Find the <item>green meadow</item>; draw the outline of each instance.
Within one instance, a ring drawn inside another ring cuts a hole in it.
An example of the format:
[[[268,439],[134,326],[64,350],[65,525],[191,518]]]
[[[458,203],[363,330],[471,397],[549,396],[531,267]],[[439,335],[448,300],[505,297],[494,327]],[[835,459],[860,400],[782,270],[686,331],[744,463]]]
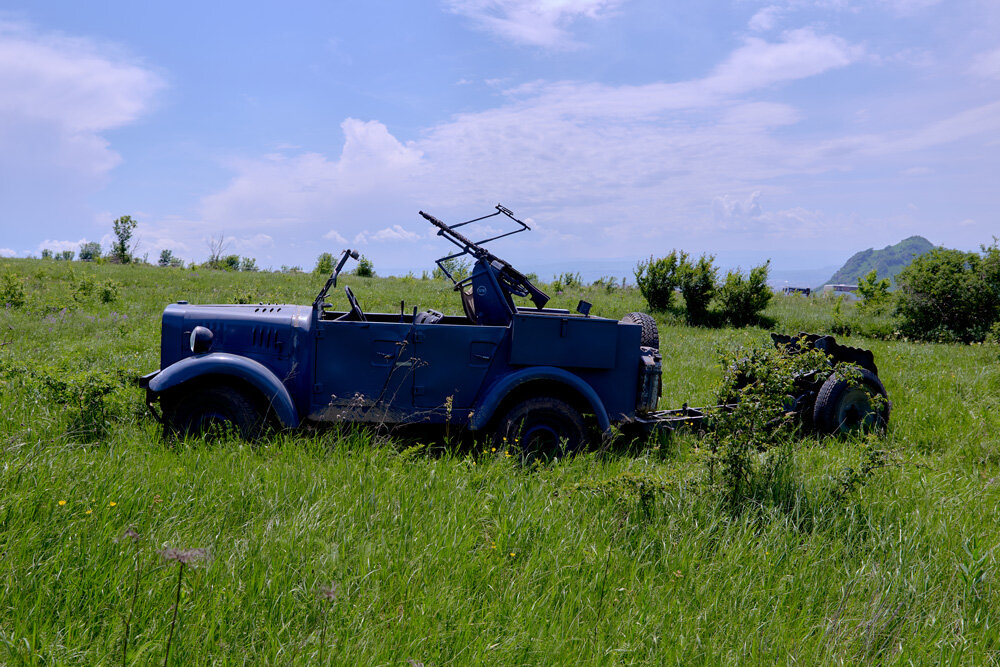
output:
[[[995,664],[1000,662],[1000,553],[1000,347],[838,336],[838,341],[872,349],[893,408],[885,436],[796,439],[788,472],[737,512],[723,501],[708,472],[706,437],[693,433],[599,447],[544,466],[523,467],[505,450],[467,438],[400,436],[349,427],[277,433],[260,443],[164,439],[133,379],[158,367],[160,314],[167,303],[311,302],[323,279],[306,274],[247,273],[12,259],[0,261],[0,289],[23,291],[24,303],[0,311],[0,665],[161,664],[170,640],[170,664],[556,665],[661,664]],[[719,351],[736,345],[769,344],[766,329],[695,329],[669,313],[659,316],[665,408],[712,403],[721,374]],[[441,280],[345,277],[366,310],[398,311],[399,302],[460,314],[458,296]],[[848,330],[855,306],[818,298],[776,297],[766,312],[779,332]],[[616,318],[646,306],[636,290],[584,286],[554,296],[552,306],[573,308],[581,297],[594,303],[593,314]],[[201,549],[182,567],[167,549]]]

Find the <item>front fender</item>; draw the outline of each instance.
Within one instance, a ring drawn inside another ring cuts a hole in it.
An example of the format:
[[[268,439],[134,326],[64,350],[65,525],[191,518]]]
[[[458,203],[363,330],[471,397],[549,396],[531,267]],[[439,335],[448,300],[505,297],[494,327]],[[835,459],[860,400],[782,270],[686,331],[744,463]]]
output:
[[[210,375],[235,377],[249,383],[261,392],[272,408],[284,427],[293,428],[299,424],[298,413],[289,393],[278,377],[262,364],[246,357],[225,353],[209,353],[185,358],[167,367],[148,380],[148,390],[156,395],[196,378]]]
[[[539,366],[523,369],[505,376],[491,387],[487,391],[477,402],[469,423],[470,430],[483,429],[490,420],[505,397],[518,387],[530,382],[541,380],[561,383],[584,397],[592,408],[602,432],[608,432],[610,428],[610,420],[600,398],[591,386],[574,374],[558,367]]]

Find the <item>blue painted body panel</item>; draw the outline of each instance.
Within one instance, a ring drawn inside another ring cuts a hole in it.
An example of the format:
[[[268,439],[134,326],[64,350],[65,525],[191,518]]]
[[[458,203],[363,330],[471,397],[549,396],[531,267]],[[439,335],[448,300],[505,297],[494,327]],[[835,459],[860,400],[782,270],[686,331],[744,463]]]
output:
[[[216,352],[188,357],[169,366],[150,380],[147,388],[154,393],[161,393],[197,378],[224,376],[238,378],[256,387],[265,398],[275,414],[284,426],[293,428],[299,425],[298,412],[287,389],[277,377],[264,365],[246,357],[225,353]]]
[[[345,312],[331,312],[318,307],[287,305],[168,305],[162,316],[160,373],[147,382],[151,399],[169,388],[182,390],[185,383],[205,375],[231,375],[254,385],[270,401],[283,424],[292,428],[302,422],[354,421],[393,424],[420,423],[464,425],[475,431],[487,427],[507,395],[531,382],[558,383],[588,407],[602,430],[636,417],[640,367],[640,326],[597,317],[587,317],[562,310],[518,308],[502,288],[492,267],[481,260],[474,269],[472,285],[475,301],[472,317],[417,317],[397,314],[369,313],[366,321],[355,321]],[[194,356],[190,350],[190,335],[195,326],[205,326],[214,333],[210,353]]]
[[[485,389],[474,410],[468,425],[473,430],[478,430],[486,426],[505,397],[512,391],[531,382],[542,381],[560,382],[578,392],[590,405],[602,431],[607,431],[610,426],[610,421],[602,400],[596,391],[578,376],[566,370],[556,367],[542,366],[521,369],[499,377],[495,383]]]

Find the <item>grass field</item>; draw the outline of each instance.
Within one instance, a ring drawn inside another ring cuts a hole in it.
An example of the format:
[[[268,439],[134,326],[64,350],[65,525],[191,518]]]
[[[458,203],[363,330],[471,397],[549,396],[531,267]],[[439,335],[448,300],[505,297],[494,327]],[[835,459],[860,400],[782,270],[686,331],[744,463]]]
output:
[[[157,554],[166,547],[209,550],[184,571],[170,656],[171,664],[489,664],[946,663],[982,665],[1000,663],[1000,592],[996,570],[1000,532],[1000,364],[997,347],[926,344],[853,338],[847,342],[872,349],[893,404],[892,422],[884,439],[803,439],[796,444],[793,473],[759,501],[734,514],[706,478],[704,441],[692,433],[621,450],[592,452],[529,471],[488,446],[413,443],[351,429],[279,434],[260,444],[164,441],[129,379],[158,367],[159,315],[168,302],[311,301],[322,280],[307,275],[247,274],[26,260],[0,260],[0,271],[24,286],[26,304],[0,311],[0,664],[121,664],[127,622],[129,664],[162,662],[171,628],[180,565]],[[712,401],[719,347],[766,340],[765,330],[691,329],[671,315],[660,320],[664,373],[664,408]],[[447,285],[427,280],[347,278],[366,309],[396,311],[399,301],[458,314],[461,305]],[[829,331],[837,316],[828,300],[777,298],[768,311],[779,331]],[[572,308],[584,293],[598,315],[616,317],[645,305],[634,290],[582,289],[555,296],[553,305]],[[886,451],[884,462],[852,494],[836,492],[848,468],[858,470],[871,447]],[[132,526],[139,539],[121,537]]]

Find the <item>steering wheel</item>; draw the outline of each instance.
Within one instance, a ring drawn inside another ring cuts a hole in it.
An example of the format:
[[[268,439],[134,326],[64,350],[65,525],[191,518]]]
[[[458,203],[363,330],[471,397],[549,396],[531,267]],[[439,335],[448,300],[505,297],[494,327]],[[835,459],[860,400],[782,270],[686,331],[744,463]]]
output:
[[[367,320],[350,286],[345,286],[345,292],[350,303],[351,307],[350,314],[356,317],[360,321],[367,321]]]

